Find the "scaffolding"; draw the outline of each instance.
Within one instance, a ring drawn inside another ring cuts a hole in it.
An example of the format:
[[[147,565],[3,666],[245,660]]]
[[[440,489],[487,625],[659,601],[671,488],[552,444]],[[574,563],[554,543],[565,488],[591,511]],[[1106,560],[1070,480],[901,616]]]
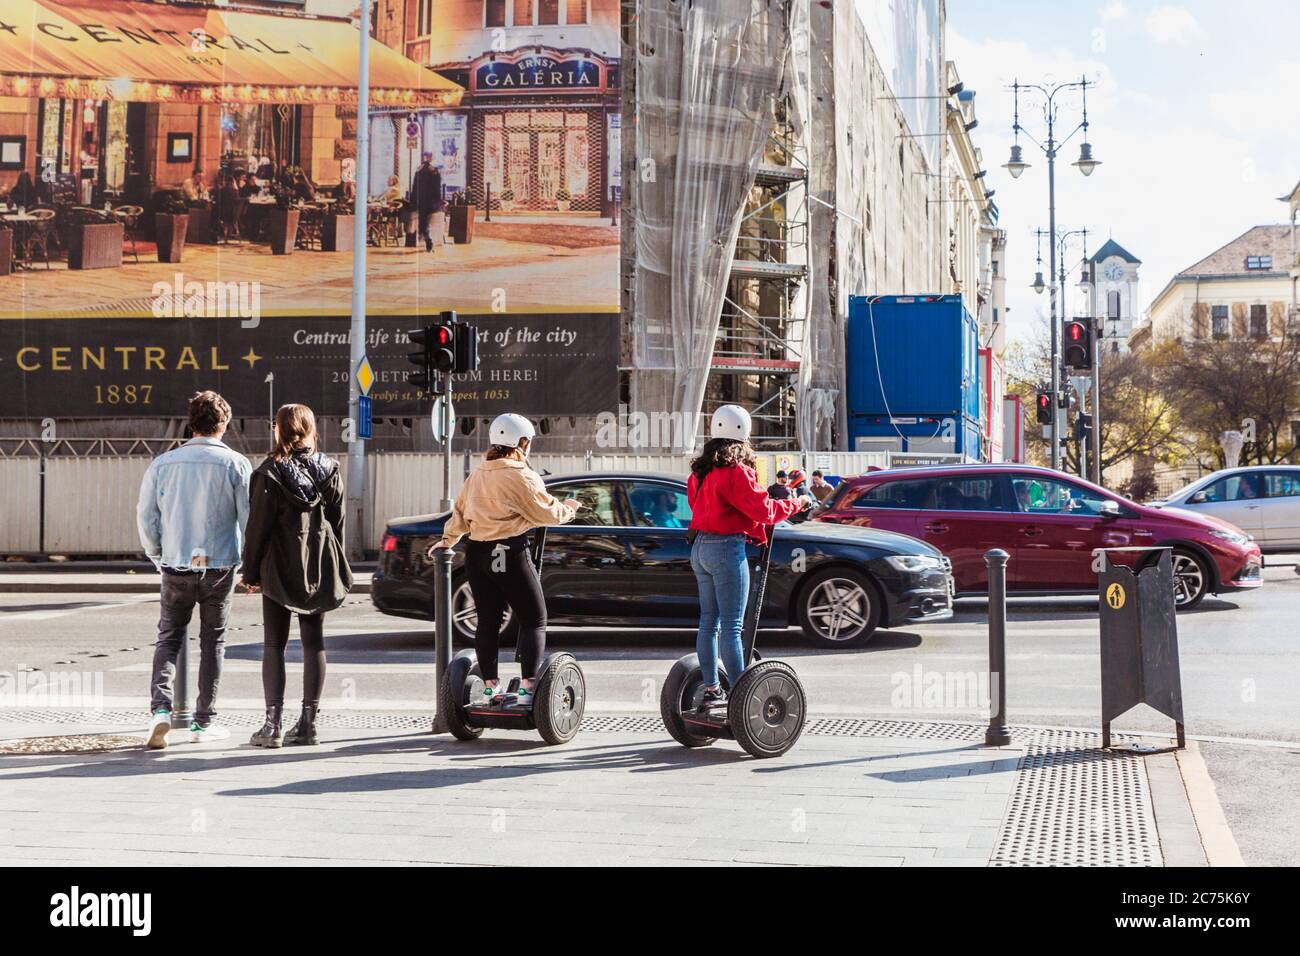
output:
[[[791,85],[787,83],[775,103],[773,123],[741,223],[714,345],[704,411],[707,416],[717,405],[735,401],[751,409],[755,422],[754,442],[757,446],[792,447],[797,439],[795,400],[803,353],[808,275],[809,220],[808,167],[806,144],[800,129]]]

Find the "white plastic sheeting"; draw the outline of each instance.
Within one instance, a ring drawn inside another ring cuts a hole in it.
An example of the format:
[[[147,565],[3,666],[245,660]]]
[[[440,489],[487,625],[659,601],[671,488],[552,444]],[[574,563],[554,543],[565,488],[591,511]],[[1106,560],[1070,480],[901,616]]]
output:
[[[780,91],[790,43],[784,0],[642,0],[638,7],[636,159],[635,194],[628,213],[635,218],[637,335],[633,357],[638,368],[671,370],[670,411],[695,417],[701,409],[741,217],[773,122],[773,102]]]

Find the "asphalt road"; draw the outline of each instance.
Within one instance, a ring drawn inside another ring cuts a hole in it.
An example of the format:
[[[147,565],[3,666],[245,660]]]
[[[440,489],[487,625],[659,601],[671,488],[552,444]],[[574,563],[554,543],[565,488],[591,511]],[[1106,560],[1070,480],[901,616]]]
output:
[[[1294,812],[1294,794],[1300,791],[1300,654],[1300,578],[1290,566],[1267,568],[1265,588],[1230,600],[1212,599],[1178,618],[1187,733],[1212,738],[1201,745],[1247,863],[1300,863],[1300,820]],[[968,720],[986,718],[985,681],[987,634],[983,602],[963,602],[954,621],[880,633],[868,647],[836,652],[811,647],[796,631],[762,633],[760,652],[792,661],[803,678],[815,716],[884,716]],[[145,707],[158,602],[154,595],[0,594],[0,670],[30,678],[40,672],[89,673],[102,682],[105,708]],[[1095,599],[1012,601],[1008,629],[1008,709],[1011,723],[1098,727],[1100,700],[1097,615]],[[325,708],[383,710],[430,708],[433,681],[432,634],[429,625],[381,615],[360,595],[327,618],[328,673]],[[694,641],[690,631],[591,631],[553,628],[550,646],[573,650],[584,663],[592,712],[656,712],[660,682],[673,659],[688,651]],[[235,600],[220,702],[229,709],[260,709],[260,598],[238,595]],[[1115,729],[1172,732],[1171,722],[1143,707],[1122,718]],[[296,641],[291,645],[289,699],[295,698],[301,658]]]

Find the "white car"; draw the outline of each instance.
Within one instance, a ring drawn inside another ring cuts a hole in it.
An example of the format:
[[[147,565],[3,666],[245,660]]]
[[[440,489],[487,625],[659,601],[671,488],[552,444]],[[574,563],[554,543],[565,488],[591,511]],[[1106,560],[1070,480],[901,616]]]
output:
[[[1212,515],[1235,525],[1252,536],[1264,551],[1300,551],[1300,465],[1264,465],[1221,470],[1196,480],[1162,501],[1152,502],[1152,506],[1174,508]]]

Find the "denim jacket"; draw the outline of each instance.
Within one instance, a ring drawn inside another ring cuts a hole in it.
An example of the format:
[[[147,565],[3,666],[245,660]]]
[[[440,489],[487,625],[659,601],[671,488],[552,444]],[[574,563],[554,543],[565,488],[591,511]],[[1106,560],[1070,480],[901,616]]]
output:
[[[137,512],[138,533],[146,554],[159,568],[190,569],[229,569],[239,566],[243,534],[248,519],[251,466],[248,460],[214,437],[195,437],[184,445],[158,456],[149,466],[141,486]]]

